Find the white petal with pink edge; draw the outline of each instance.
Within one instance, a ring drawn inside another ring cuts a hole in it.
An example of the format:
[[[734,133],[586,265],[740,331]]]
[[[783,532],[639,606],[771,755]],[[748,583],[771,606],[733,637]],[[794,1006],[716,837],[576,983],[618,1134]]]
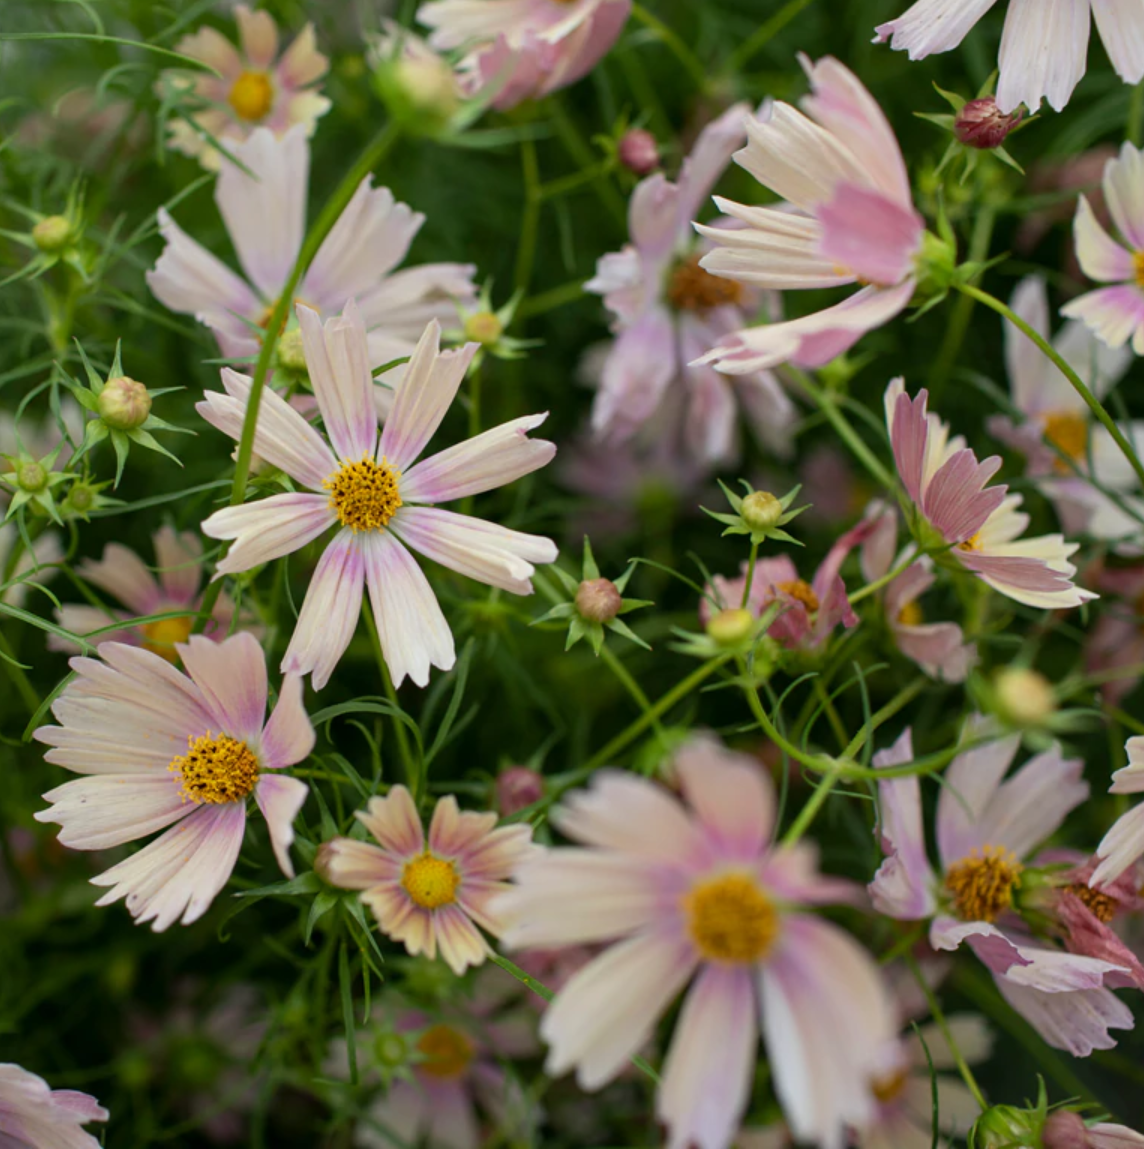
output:
[[[105,773],[68,782],[44,794],[43,798],[54,805],[33,815],[38,822],[57,822],[61,827],[57,840],[69,848],[84,850],[108,849],[143,837],[167,826],[192,812],[196,807],[180,795],[178,777],[165,771],[159,776]]]
[[[386,798],[375,797],[370,800],[366,811],[357,813],[356,817],[385,848],[401,856],[412,856],[424,850],[424,834],[421,821],[409,790],[402,784],[391,788]]]
[[[202,693],[218,727],[215,731],[252,743],[256,752],[265,720],[268,686],[265,657],[256,639],[248,632],[240,632],[218,644],[200,635],[192,636],[187,642],[176,647],[190,676]]]
[[[918,0],[901,16],[876,27],[876,42],[890,40],[893,50],[906,50],[911,60],[920,60],[931,54],[949,51],[959,46],[965,35],[998,0]]]
[[[216,577],[247,570],[299,550],[336,524],[337,520],[328,496],[301,492],[280,494],[234,507],[227,507],[215,512],[202,523],[202,530],[208,537],[234,540],[234,545],[216,565]]]
[[[275,770],[294,765],[304,760],[313,750],[316,737],[303,703],[303,683],[300,676],[287,674],[283,680],[276,705],[261,735],[260,742],[260,765],[262,769]]]
[[[282,872],[289,878],[294,877],[294,868],[288,852],[294,838],[293,822],[308,796],[309,788],[302,780],[276,774],[264,774],[259,780],[255,789],[255,799],[266,821],[275,857]]]

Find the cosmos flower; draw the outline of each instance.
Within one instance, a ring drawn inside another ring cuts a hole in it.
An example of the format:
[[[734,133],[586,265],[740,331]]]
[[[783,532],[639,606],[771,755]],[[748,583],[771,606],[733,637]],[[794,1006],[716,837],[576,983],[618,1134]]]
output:
[[[946,682],[963,682],[977,659],[976,646],[966,641],[961,627],[953,622],[927,623],[917,599],[934,584],[933,563],[925,556],[920,556],[887,585],[882,593],[886,622],[894,645],[931,677]],[[874,527],[864,539],[860,553],[862,572],[868,583],[876,582],[903,564],[915,551],[912,543],[897,554],[897,510],[876,500],[868,509],[867,517]]]
[[[30,583],[42,584],[55,575],[57,565],[63,561],[64,553],[58,535],[53,532],[46,532],[33,539],[31,551],[23,549],[16,561],[9,580],[0,587],[0,602],[19,608],[25,605]],[[19,541],[19,528],[15,522],[0,523],[0,570],[7,570],[7,564],[13,548]]]
[[[688,365],[725,335],[739,329],[758,309],[758,293],[704,271],[691,222],[729,162],[732,152],[744,143],[749,104],[737,104],[702,130],[675,184],[658,173],[641,182],[632,193],[629,209],[630,244],[599,259],[595,277],[585,284],[585,290],[602,295],[613,316],[615,339],[599,366],[599,386],[592,413],[593,431],[610,442],[626,440],[644,427],[661,406],[666,390],[682,390],[686,409],[683,420],[685,442],[695,458],[711,463],[726,461],[736,454],[738,431],[737,395],[756,434],[772,453],[789,455],[795,408],[772,373],[764,371],[742,376],[735,387],[710,367]]]
[[[1102,182],[1106,204],[1122,241],[1115,241],[1100,224],[1086,196],[1079,197],[1074,224],[1076,255],[1084,274],[1090,279],[1113,286],[1100,287],[1070,301],[1060,311],[1065,317],[1083,321],[1109,348],[1120,348],[1130,341],[1135,355],[1144,355],[1144,153],[1126,141],[1118,156],[1106,162]]]
[[[240,4],[234,8],[241,44],[239,49],[215,29],[205,25],[176,43],[175,50],[211,66],[219,75],[200,70],[167,70],[155,87],[160,98],[166,98],[170,89],[180,92],[188,119],[172,118],[168,124],[170,147],[196,159],[208,170],[233,167],[203,133],[208,133],[235,154],[233,146],[247,139],[260,126],[280,137],[296,124],[304,137],[313,136],[317,121],[332,105],[315,87],[328,68],[328,59],[317,50],[313,26],[308,23],[279,58],[278,28],[269,13]]]
[[[1085,71],[1091,18],[1095,18],[1097,28],[1114,69],[1126,82],[1136,84],[1144,75],[1144,11],[1136,0],[1062,0],[1047,5],[1039,0],[1010,0],[1000,47],[997,104],[1003,113],[1012,112],[1022,103],[1035,112],[1044,97],[1056,111],[1062,110]],[[892,49],[907,50],[912,61],[956,48],[972,28],[995,4],[997,0],[917,0],[902,16],[877,26],[875,42],[890,40]]]
[[[264,329],[295,263],[304,238],[310,155],[304,132],[296,127],[279,140],[267,129],[257,130],[234,152],[251,174],[228,164],[218,178],[214,195],[246,279],[242,278],[181,230],[163,208],[159,213],[160,230],[167,244],[146,279],[154,295],[173,311],[193,315],[213,330],[225,355],[232,358],[256,355]],[[426,217],[397,202],[387,188],[372,188],[372,176],[366,176],[315,256],[297,290],[296,301],[328,317],[338,313],[353,298],[369,330],[369,365],[375,367],[409,355],[430,319],[456,320],[456,303],[474,297],[473,266],[440,262],[397,270]]]
[[[504,111],[528,99],[535,99],[572,84],[590,72],[617,40],[627,21],[632,0],[430,0],[417,10],[417,21],[433,30],[428,44],[439,51],[465,50],[457,68],[463,89],[470,96],[492,95],[491,106]]]
[[[835,306],[797,319],[746,329],[724,337],[717,346],[696,361],[728,374],[749,374],[787,362],[803,367],[820,367],[848,349],[866,332],[888,321],[908,305],[915,289],[914,264],[922,243],[925,224],[913,206],[910,185],[901,151],[887,119],[858,78],[836,59],[828,57],[815,63],[802,59],[814,93],[802,100],[806,114],[779,101],[759,118],[747,118],[748,145],[733,158],[761,184],[787,202],[776,206],[754,207],[714,197],[726,217],[721,226],[695,226],[715,247],[700,260],[700,268],[733,281],[776,291],[823,288],[863,283],[859,291]]]
[[[868,888],[877,911],[908,922],[930,920],[929,943],[935,950],[955,950],[965,941],[993,974],[999,990],[1049,1044],[1081,1056],[1116,1045],[1108,1029],[1133,1027],[1132,1013],[1105,985],[1123,985],[1127,968],[1108,961],[1066,952],[1035,939],[1020,915],[1019,897],[1024,885],[1037,886],[1030,859],[1036,849],[1089,794],[1081,759],[1064,759],[1055,746],[1031,759],[1007,780],[1003,780],[1021,741],[1017,733],[961,753],[945,770],[935,818],[940,867],[935,873],[926,854],[919,780],[915,774],[879,781],[879,836],[886,859]],[[886,768],[910,762],[914,756],[909,728],[892,747],[874,756],[874,767]],[[979,722],[969,724],[970,735],[985,735],[987,729]]]
[[[399,384],[379,442],[365,329],[352,301],[341,315],[322,324],[315,310],[298,307],[307,364],[328,440],[271,389],[263,393],[253,450],[305,488],[217,511],[201,525],[208,537],[235,540],[215,576],[248,570],[298,549],[337,526],[312,579],[282,664],[284,673],[312,674],[315,688],[324,687],[351,639],[360,614],[364,587],[368,585],[384,658],[395,686],[408,676],[419,685],[427,684],[431,665],[447,671],[456,661],[452,634],[429,583],[408,548],[466,576],[516,594],[531,594],[534,563],[553,562],[558,554],[552,541],[430,506],[497,488],[547,464],[556,452],[551,443],[526,437],[547,415],[521,417],[415,463],[446,414],[478,345],[441,353],[437,321],[428,324]],[[251,380],[225,368],[221,377],[227,393],[208,392],[196,408],[208,422],[236,440],[240,438]]]
[[[1091,884],[1096,887],[1113,882],[1144,855],[1144,803],[1140,803],[1119,817],[1097,847],[1096,856],[1100,863],[1092,877]],[[1137,794],[1144,791],[1144,736],[1133,736],[1127,740],[1125,748],[1129,764],[1113,774],[1110,792],[1117,794]]]
[[[265,717],[268,687],[264,655],[255,638],[244,631],[217,644],[199,635],[176,647],[187,675],[153,652],[117,643],[101,644],[98,659],[76,657],[69,663],[76,675],[51,706],[60,725],[39,727],[33,736],[52,747],[45,759],[86,777],[63,784],[43,796],[53,805],[35,815],[38,821],[59,823],[61,844],[80,850],[105,850],[172,827],[133,855],[91,880],[94,885],[112,887],[96,904],[107,905],[123,897],[134,919],[160,932],[181,918],[188,925],[202,916],[229,879],[245,835],[248,797],[253,796],[266,821],[275,857],[284,874],[294,876],[288,850],[294,836],[292,823],[308,793],[306,783],[279,773],[309,756],[315,736],[303,706],[301,678],[287,675],[269,722]]]
[[[202,543],[193,532],[177,532],[166,524],[152,536],[158,579],[135,552],[118,543],[106,544],[100,561],[82,560],[75,569],[82,578],[125,604],[128,610],[105,609],[88,605],[68,604],[56,609],[56,621],[66,630],[82,637],[101,629],[96,642],[112,641],[142,646],[174,663],[176,659],[175,644],[188,641],[201,600]],[[217,642],[227,634],[235,607],[224,593],[219,598],[204,634]],[[117,620],[169,612],[184,608],[189,612],[185,615],[118,630],[105,629]],[[76,651],[76,644],[54,634],[48,636],[50,650]]]
[[[863,1125],[874,1115],[867,1081],[887,1065],[898,1023],[881,975],[869,955],[842,930],[807,911],[814,905],[853,897],[849,884],[818,875],[813,847],[803,843],[786,850],[773,845],[775,794],[755,760],[729,752],[711,738],[698,738],[680,750],[673,765],[682,800],[646,778],[614,771],[599,772],[588,791],[571,796],[553,815],[553,824],[582,846],[550,849],[519,866],[516,888],[497,904],[512,922],[504,941],[517,948],[613,943],[570,978],[544,1014],[540,1033],[549,1045],[547,1072],[555,1076],[575,1067],[580,1086],[593,1091],[617,1076],[693,976],[662,1071],[656,1116],[668,1126],[667,1149],[727,1149],[749,1101],[761,1018],[776,1093],[796,1138],[840,1149],[847,1124]]]
[[[1025,453],[1027,474],[1037,477],[1040,490],[1053,502],[1066,533],[1086,533],[1099,538],[1119,538],[1138,532],[1141,524],[1089,480],[1090,476],[1144,513],[1144,502],[1128,497],[1140,484],[1125,456],[1104,427],[1093,422],[1088,406],[1057,367],[1014,325],[1005,322],[1005,351],[1013,403],[1025,419],[1016,425],[1006,416],[993,416],[987,424],[993,436]],[[1067,323],[1052,344],[1100,400],[1118,382],[1133,360],[1128,348],[1110,349],[1093,335],[1084,324],[1074,320]],[[1011,309],[1045,339],[1050,337],[1048,302],[1043,278],[1029,276],[1018,285],[1010,302]],[[1144,424],[1133,423],[1122,426],[1129,440],[1144,443]]]
[[[509,888],[506,879],[531,849],[531,828],[525,824],[496,828],[497,814],[460,811],[452,794],[438,800],[427,837],[409,790],[398,784],[383,798],[372,798],[367,809],[355,815],[380,845],[339,837],[322,845],[317,866],[327,881],[342,888],[360,890],[384,934],[404,944],[410,954],[439,955],[457,974],[484,961],[489,948],[477,925],[498,937],[505,928],[501,914],[489,906],[495,895]]]
[[[98,1149],[101,1142],[90,1134],[83,1132],[81,1127],[91,1122],[106,1122],[110,1115],[92,1096],[71,1090],[52,1090],[43,1079],[14,1064],[0,1062],[0,1133],[4,1144],[19,1149]]]
[[[980,463],[961,436],[950,437],[949,428],[937,415],[927,413],[928,392],[923,388],[913,400],[906,393],[902,379],[894,379],[885,392],[886,420],[898,472],[916,516],[913,533],[924,536],[939,559],[955,562],[1001,594],[1034,608],[1059,609],[1076,606],[1097,596],[1072,584],[1075,567],[1067,560],[1078,548],[1058,534],[1019,540],[1029,518],[1019,510],[1021,495],[1008,495],[1006,486],[985,486],[1002,463],[996,455]]]

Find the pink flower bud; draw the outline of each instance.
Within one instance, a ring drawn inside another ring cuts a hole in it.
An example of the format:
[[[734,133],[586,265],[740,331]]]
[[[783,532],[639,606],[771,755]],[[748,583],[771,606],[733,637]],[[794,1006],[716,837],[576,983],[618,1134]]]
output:
[[[495,782],[495,793],[497,808],[502,816],[507,817],[524,809],[542,798],[544,790],[543,777],[536,771],[524,766],[513,766],[499,774]]]
[[[618,147],[618,157],[622,165],[638,176],[645,176],[656,170],[660,165],[658,146],[654,136],[645,129],[633,128],[628,130],[620,140]]]
[[[1042,1135],[1042,1143],[1045,1149],[1088,1149],[1089,1143],[1087,1126],[1077,1113],[1068,1110],[1060,1109],[1051,1113],[1046,1120]]]
[[[1020,109],[1009,114],[1000,113],[993,95],[968,101],[956,116],[953,129],[956,138],[965,145],[980,149],[992,149],[1001,145],[1009,134],[1023,118],[1023,113]]]
[[[336,848],[333,841],[328,841],[320,845],[314,859],[313,868],[322,880],[330,884],[336,884],[332,878],[332,863]]]
[[[107,381],[98,398],[98,412],[103,422],[113,429],[127,431],[136,429],[144,423],[150,414],[152,401],[145,385],[126,376],[119,376]]]
[[[575,605],[578,612],[587,621],[599,623],[609,622],[617,616],[622,606],[621,594],[610,580],[603,578],[581,581],[575,597]]]

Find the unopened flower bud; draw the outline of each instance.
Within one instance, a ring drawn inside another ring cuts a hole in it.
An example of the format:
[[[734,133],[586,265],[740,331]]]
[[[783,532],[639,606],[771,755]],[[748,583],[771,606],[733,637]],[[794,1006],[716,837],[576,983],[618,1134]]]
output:
[[[474,341],[486,347],[494,346],[503,334],[504,327],[500,319],[493,312],[483,311],[467,317],[464,324],[464,333],[467,340]]]
[[[1088,1149],[1089,1142],[1088,1131],[1083,1119],[1076,1112],[1060,1109],[1051,1113],[1046,1120],[1042,1135],[1042,1144],[1045,1149]]]
[[[1043,1117],[1042,1112],[1021,1109],[1011,1106],[998,1105],[992,1107],[980,1115],[972,1130],[972,1143],[982,1149],[1011,1149],[1015,1146],[1036,1146],[1039,1142],[1039,1130]]]
[[[96,491],[90,485],[80,482],[74,482],[70,488],[64,503],[64,509],[83,516],[94,506],[96,498]]]
[[[321,844],[318,849],[313,862],[313,868],[320,878],[328,884],[335,885],[332,876],[332,866],[336,849],[334,841],[328,841]]]
[[[51,254],[58,253],[67,247],[72,238],[72,224],[65,216],[55,215],[44,218],[34,226],[31,233],[33,241],[40,251]]]
[[[544,791],[543,776],[536,771],[526,766],[513,766],[501,772],[497,777],[495,783],[495,795],[497,808],[502,817],[507,817],[532,805],[543,797]]]
[[[410,1058],[411,1050],[409,1043],[404,1035],[396,1031],[390,1031],[379,1034],[374,1044],[374,1054],[379,1065],[385,1069],[394,1070],[399,1069],[407,1064]]]
[[[1023,118],[1023,112],[1019,110],[1008,114],[1001,113],[993,96],[987,96],[968,101],[956,116],[953,129],[955,137],[963,144],[980,149],[992,149],[1001,145],[1009,134]]]
[[[622,606],[621,594],[612,582],[604,577],[581,581],[575,597],[575,605],[578,612],[583,618],[591,622],[604,623],[612,621],[618,614]]]
[[[49,477],[47,469],[40,462],[29,461],[20,464],[16,470],[16,483],[22,491],[33,494],[43,490],[47,486]]]
[[[1012,725],[1022,727],[1040,725],[1051,717],[1056,707],[1056,703],[1052,685],[1045,677],[1036,671],[1025,668],[1008,668],[1001,671],[994,680],[997,708],[1000,716]]]
[[[146,421],[150,413],[152,401],[145,385],[126,376],[119,376],[108,380],[99,395],[97,403],[100,417],[107,426],[117,430],[128,431],[137,429]]]
[[[413,108],[440,122],[444,122],[450,119],[459,106],[459,98],[456,77],[448,62],[439,56],[426,54],[405,57],[397,61],[394,67],[394,75],[398,88]]]
[[[297,374],[306,373],[307,367],[304,352],[302,336],[300,330],[289,330],[282,334],[277,343],[276,350],[278,365],[285,371]]]
[[[740,513],[745,523],[753,530],[769,530],[777,525],[783,514],[783,510],[780,500],[768,491],[753,491],[742,500]]]
[[[743,608],[723,609],[713,616],[706,624],[706,634],[720,646],[733,646],[743,641],[750,635],[756,620],[749,610]]]
[[[631,128],[620,139],[617,153],[620,164],[638,176],[646,176],[661,166],[657,141],[649,131],[639,128]]]

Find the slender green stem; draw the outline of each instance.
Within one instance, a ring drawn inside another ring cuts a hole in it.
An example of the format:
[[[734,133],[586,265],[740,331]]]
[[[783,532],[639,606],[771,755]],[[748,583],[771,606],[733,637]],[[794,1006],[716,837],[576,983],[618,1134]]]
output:
[[[1025,334],[1053,363],[1066,378],[1096,418],[1108,432],[1133,469],[1142,485],[1144,485],[1144,465],[1108,412],[1076,372],[1046,339],[1005,304],[983,290],[968,284],[955,284],[958,290],[990,308],[1005,318]]]
[[[754,578],[758,556],[759,544],[752,542],[740,608],[746,608],[750,598],[750,594]]]
[[[419,798],[422,786],[421,772],[411,750],[403,723],[395,718],[394,726],[398,749],[409,789],[415,801]],[[363,612],[381,679],[388,699],[395,708],[399,708],[397,694],[385,661],[375,620],[369,602],[363,602]]]
[[[854,737],[843,752],[843,757],[849,759],[858,754],[877,729],[912,701],[927,685],[926,678],[919,676],[903,689],[884,706],[872,715],[870,719]]]
[[[797,843],[809,827],[843,775],[840,764],[827,770],[810,799],[802,808],[782,839],[782,847],[790,847]]]
[[[632,8],[632,16],[652,31],[676,57],[693,79],[701,92],[705,92],[710,84],[710,78],[706,68],[677,33],[639,3],[633,3]]]
[[[39,707],[40,701],[38,694],[32,686],[24,670],[17,662],[13,649],[4,635],[0,632],[0,651],[5,657],[3,665],[30,713],[34,715]]]
[[[533,296],[523,301],[516,314],[520,318],[536,316],[577,301],[584,297],[583,285],[585,281],[578,279]]]
[[[767,736],[792,758],[808,768],[824,774],[839,766],[835,760],[825,756],[809,754],[782,735],[766,712],[759,697],[757,689],[751,679],[744,659],[740,658],[739,665],[745,698],[758,724]]]
[[[1144,133],[1144,80],[1135,85],[1130,97],[1126,129],[1126,138],[1134,147],[1140,147]]]
[[[813,684],[815,693],[818,699],[841,749],[847,745],[848,740],[845,728],[829,695],[822,683],[821,678],[815,678]]]
[[[515,269],[514,282],[517,291],[526,291],[531,279],[534,265],[541,204],[541,186],[535,141],[527,137],[521,141],[521,160],[525,194],[522,222]]]
[[[813,2],[813,0],[788,0],[788,3],[773,16],[765,22],[730,55],[727,63],[726,72],[730,75],[734,75],[741,71],[744,65],[784,27]]]
[[[646,694],[618,657],[614,653],[605,642],[600,651],[603,660],[645,714],[650,713],[652,709],[651,703]],[[657,737],[663,738],[664,732],[657,715],[653,715],[651,723]]]
[[[866,597],[877,592],[901,575],[919,559],[917,553],[912,553],[884,575],[861,588],[849,595],[849,600],[852,605]]]

